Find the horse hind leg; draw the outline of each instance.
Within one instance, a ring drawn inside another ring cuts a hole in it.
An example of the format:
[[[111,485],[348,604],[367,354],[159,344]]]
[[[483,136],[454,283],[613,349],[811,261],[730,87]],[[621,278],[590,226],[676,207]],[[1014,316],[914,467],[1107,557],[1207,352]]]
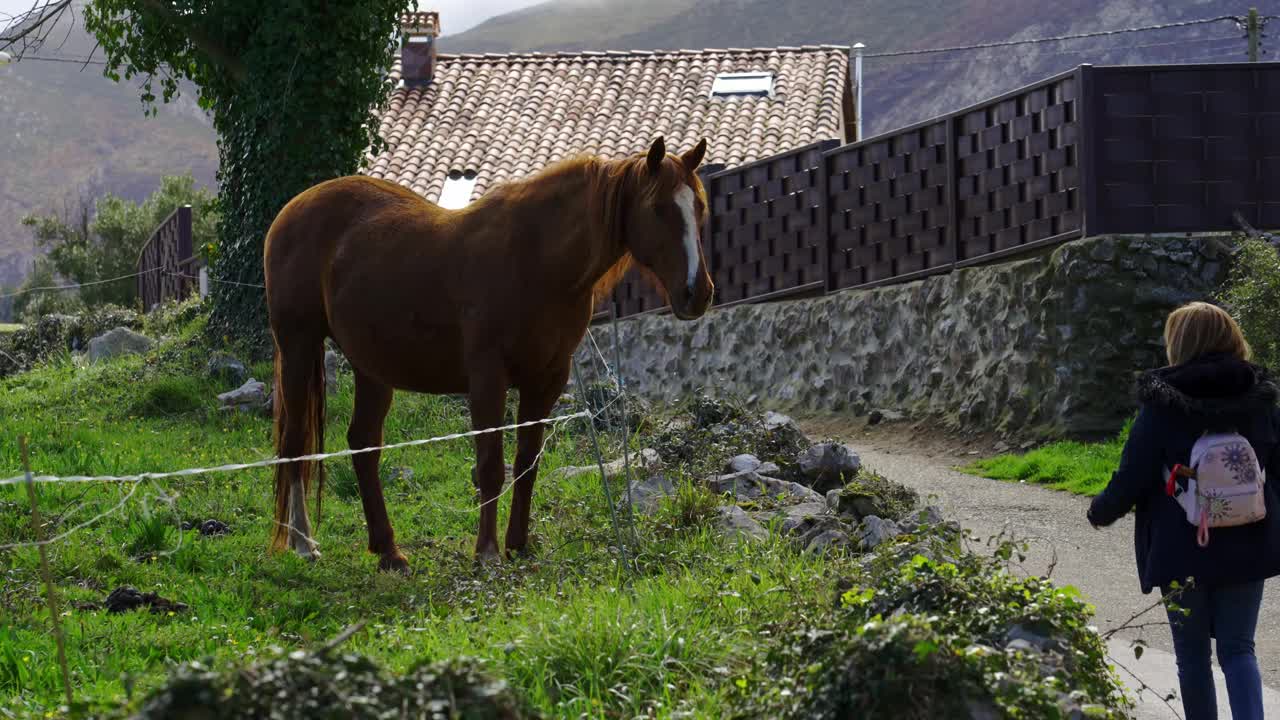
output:
[[[276,420],[277,454],[285,459],[323,451],[324,396],[323,341],[307,342],[277,337],[276,384],[280,395],[276,400]],[[319,463],[307,461],[277,465],[275,470],[276,504],[273,547],[280,549],[287,545],[305,559],[316,560],[321,556],[312,535],[312,528],[306,509],[306,501],[313,476],[323,481],[323,471]]]
[[[480,508],[476,547],[476,559],[482,562],[493,562],[499,560],[497,533],[498,500],[505,478],[505,467],[503,453],[503,435],[499,432],[490,432],[474,437],[477,460],[474,477],[480,493]],[[469,397],[473,430],[484,430],[501,426],[504,418],[507,387],[503,373],[490,367],[490,373],[474,372],[471,379]]]
[[[369,537],[369,551],[380,556],[379,570],[407,573],[409,569],[408,561],[397,546],[386,508],[382,486],[378,471],[381,451],[372,451],[351,456],[358,484]],[[354,450],[383,445],[383,429],[386,416],[392,403],[393,389],[357,371],[355,375],[355,404],[351,423],[348,430],[349,447]]]

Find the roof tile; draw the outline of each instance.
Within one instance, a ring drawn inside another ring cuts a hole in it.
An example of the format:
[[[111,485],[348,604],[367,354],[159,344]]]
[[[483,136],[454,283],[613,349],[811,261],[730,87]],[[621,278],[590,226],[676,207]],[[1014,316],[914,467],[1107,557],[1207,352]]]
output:
[[[476,170],[475,197],[501,182],[521,178],[549,163],[582,153],[618,157],[644,151],[657,133],[665,134],[670,150],[677,153],[704,136],[708,141],[707,163],[742,164],[821,140],[834,139],[842,126],[843,88],[848,81],[847,48],[825,46],[800,48],[458,55],[440,55],[432,82],[428,87],[394,89],[379,127],[389,146],[382,156],[366,159],[366,173],[401,183],[436,202],[451,170]],[[775,75],[773,96],[710,97],[712,82],[716,73],[769,70]],[[399,78],[399,62],[392,69],[392,81]]]

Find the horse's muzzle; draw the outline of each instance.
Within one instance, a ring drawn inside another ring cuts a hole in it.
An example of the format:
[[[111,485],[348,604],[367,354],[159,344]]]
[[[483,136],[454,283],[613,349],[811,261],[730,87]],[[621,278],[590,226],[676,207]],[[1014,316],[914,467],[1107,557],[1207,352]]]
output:
[[[708,281],[705,292],[699,294],[697,285],[686,287],[685,301],[682,306],[678,307],[673,304],[672,312],[678,319],[686,321],[694,320],[703,316],[711,306],[714,291]]]

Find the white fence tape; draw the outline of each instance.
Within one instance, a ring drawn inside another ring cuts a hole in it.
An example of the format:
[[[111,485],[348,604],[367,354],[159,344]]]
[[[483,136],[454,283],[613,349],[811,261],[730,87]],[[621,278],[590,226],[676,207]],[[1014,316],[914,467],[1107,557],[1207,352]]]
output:
[[[576,413],[498,427],[371,447],[313,454],[289,458],[274,458],[247,463],[236,463],[204,468],[194,468],[165,472],[152,472],[119,476],[70,476],[40,475],[32,478],[33,483],[137,483],[141,481],[245,470],[303,461],[316,461],[378,451],[404,448],[462,439],[492,433],[509,431],[541,424],[552,425],[576,419],[592,417],[592,413],[584,410]],[[25,474],[0,480],[0,486],[17,485],[27,482]]]

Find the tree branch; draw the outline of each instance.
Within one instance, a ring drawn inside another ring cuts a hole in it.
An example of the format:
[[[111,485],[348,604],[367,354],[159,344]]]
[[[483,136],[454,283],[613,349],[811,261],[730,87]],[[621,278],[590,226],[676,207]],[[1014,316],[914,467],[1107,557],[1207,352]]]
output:
[[[62,15],[71,5],[71,0],[50,0],[41,5],[37,1],[29,11],[18,16],[0,36],[0,50],[5,50],[22,43],[19,57],[29,47],[37,47],[43,39],[37,34],[47,28],[50,32],[52,27]],[[34,41],[28,42],[26,38],[36,33]]]
[[[212,60],[222,66],[236,82],[243,82],[247,76],[247,69],[240,59],[202,30],[197,25],[176,12],[166,3],[161,0],[139,0],[141,5],[171,24],[180,28],[197,48]]]

